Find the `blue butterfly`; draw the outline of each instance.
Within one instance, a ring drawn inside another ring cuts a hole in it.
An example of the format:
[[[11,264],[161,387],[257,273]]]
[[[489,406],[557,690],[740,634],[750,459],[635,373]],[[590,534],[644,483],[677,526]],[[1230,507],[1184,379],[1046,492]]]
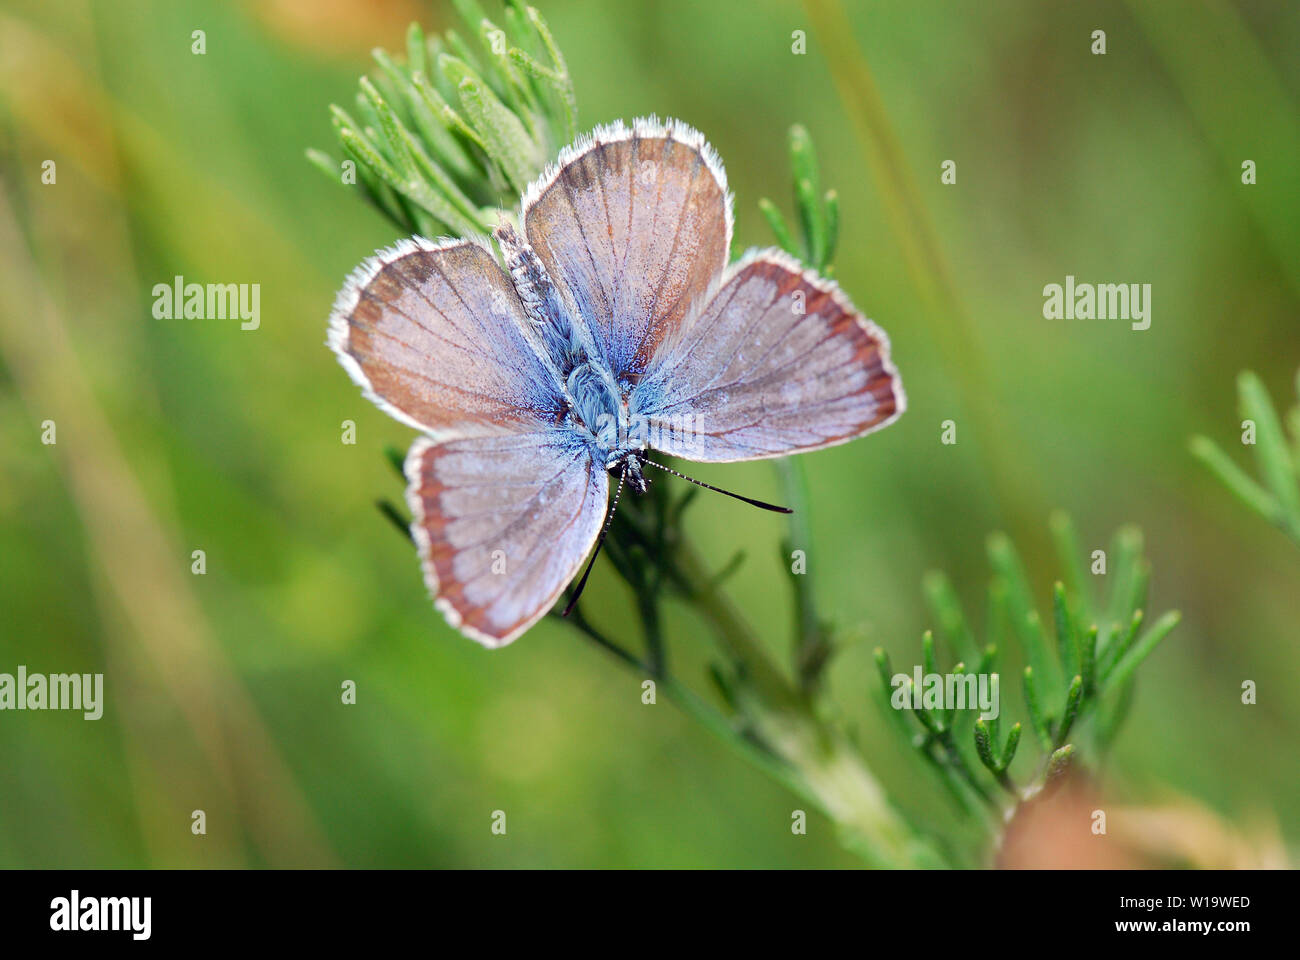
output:
[[[505,269],[486,238],[405,240],[367,260],[346,280],[331,315],[328,344],[370,401],[421,433],[404,461],[413,532],[429,591],[452,626],[490,648],[511,643],[551,608],[603,533],[611,475],[642,493],[649,450],[704,463],[780,457],[846,442],[889,424],[904,412],[905,398],[885,334],[857,311],[838,287],[777,249],[751,251],[728,267],[734,217],[722,163],[700,133],[682,123],[651,118],[599,127],[567,148],[521,198],[520,235],[506,221],[493,232]]]

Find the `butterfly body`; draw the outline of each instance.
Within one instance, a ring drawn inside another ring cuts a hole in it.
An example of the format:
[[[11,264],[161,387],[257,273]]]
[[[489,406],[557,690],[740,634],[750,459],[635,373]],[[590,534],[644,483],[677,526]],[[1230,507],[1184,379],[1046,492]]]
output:
[[[629,448],[625,442],[632,432],[631,383],[616,377],[576,319],[573,308],[566,304],[537,254],[507,222],[493,233],[502,251],[508,271],[530,323],[534,326],[563,390],[566,403],[562,426],[590,443],[595,457],[612,471],[645,447],[644,443]]]
[[[493,234],[500,258],[485,238],[404,241],[363,264],[347,281],[334,307],[329,342],[346,369],[380,408],[422,432],[406,461],[413,534],[434,601],[456,628],[489,647],[509,643],[545,614],[578,570],[600,533],[608,506],[610,475],[643,493],[648,451],[700,461],[723,462],[781,456],[843,443],[888,424],[903,412],[904,398],[884,333],[865,319],[836,287],[779,250],[753,251],[730,266],[731,204],[721,163],[699,133],[679,123],[650,120],[604,127],[568,148],[522,198],[518,229],[504,221]]]

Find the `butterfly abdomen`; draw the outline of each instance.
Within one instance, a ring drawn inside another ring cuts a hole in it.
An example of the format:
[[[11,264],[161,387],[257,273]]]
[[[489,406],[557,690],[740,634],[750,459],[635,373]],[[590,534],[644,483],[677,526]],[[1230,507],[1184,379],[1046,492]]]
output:
[[[503,223],[493,232],[506,259],[506,267],[528,318],[541,337],[542,345],[563,376],[580,360],[581,349],[573,324],[569,322],[552,280],[532,247],[517,234],[509,223]]]
[[[624,404],[611,388],[609,379],[589,361],[583,360],[568,373],[566,384],[574,404],[572,414],[576,426],[589,433],[601,451],[607,453],[618,445],[623,417]]]
[[[570,319],[553,282],[533,248],[517,234],[510,224],[504,223],[493,232],[506,259],[506,266],[529,319],[540,335],[543,346],[563,380],[571,405],[569,416],[572,426],[593,443],[603,455],[619,447],[619,437],[626,434],[626,398],[611,375],[580,340],[577,327]]]

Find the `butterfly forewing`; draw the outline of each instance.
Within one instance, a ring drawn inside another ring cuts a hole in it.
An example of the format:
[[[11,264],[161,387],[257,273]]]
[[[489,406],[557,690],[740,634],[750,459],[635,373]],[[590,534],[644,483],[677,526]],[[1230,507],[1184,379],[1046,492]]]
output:
[[[512,283],[487,249],[472,240],[456,240],[434,243],[418,238],[403,242],[362,264],[340,292],[331,321],[330,345],[368,397],[397,418],[438,438],[511,432],[539,421],[553,421],[564,404],[556,378],[530,342],[523,309]]]
[[[731,213],[722,166],[699,133],[672,120],[662,126],[652,120],[596,129],[591,139],[564,151],[554,172],[531,187],[522,204],[526,236],[553,279],[568,296],[580,323],[586,323],[606,364],[614,374],[634,380],[646,366],[664,336],[678,326],[726,264],[730,245]]]
[[[808,271],[783,252],[771,250],[752,253],[727,270],[719,287],[702,309],[665,340],[641,382],[634,388],[634,404],[646,419],[653,447],[690,460],[720,462],[780,456],[842,443],[889,424],[901,414],[906,403],[897,373],[890,360],[888,339],[882,331],[863,317],[835,284]]]

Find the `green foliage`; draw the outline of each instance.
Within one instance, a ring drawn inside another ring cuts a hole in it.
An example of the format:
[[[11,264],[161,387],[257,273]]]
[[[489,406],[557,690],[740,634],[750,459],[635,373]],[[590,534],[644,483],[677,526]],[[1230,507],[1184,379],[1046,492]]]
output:
[[[642,632],[639,650],[608,634],[577,604],[564,619],[571,593],[551,613],[638,674],[716,737],[835,822],[844,845],[879,866],[950,866],[950,837],[926,838],[894,811],[856,745],[827,717],[835,712],[824,688],[823,677],[837,647],[833,625],[818,614],[813,577],[789,562],[795,550],[811,551],[810,505],[800,458],[775,462],[791,516],[778,559],[788,572],[794,604],[789,671],[780,669],[721,589],[745,558],[740,552],[716,571],[708,569],[691,543],[682,519],[700,489],[652,482],[646,496],[623,498],[603,550],[634,600]],[[472,232],[488,229],[488,204],[507,209],[573,129],[576,111],[564,61],[536,10],[507,5],[508,34],[517,45],[501,53],[499,30],[468,0],[459,6],[483,48],[475,51],[454,32],[427,40],[413,24],[404,66],[377,50],[378,74],[361,80],[357,106],[362,125],[336,106],[332,111],[340,142],[357,164],[368,199],[404,230]],[[950,582],[937,572],[925,580],[924,591],[945,642],[985,674],[996,671],[999,645],[1016,639],[1026,660],[1023,688],[1029,721],[1045,757],[1027,787],[1011,779],[1024,727],[1016,721],[1003,736],[1001,722],[950,709],[915,709],[917,752],[967,813],[981,815],[994,836],[1003,803],[994,796],[996,788],[1018,801],[1041,789],[1073,760],[1076,728],[1094,718],[1108,743],[1128,701],[1135,669],[1178,619],[1168,614],[1137,639],[1147,575],[1137,531],[1124,530],[1117,536],[1110,603],[1093,609],[1068,520],[1053,522],[1071,590],[1058,583],[1052,597],[1056,652],[1049,650],[1019,555],[1003,534],[989,538],[989,557],[994,568],[987,645],[979,649]],[[817,159],[808,131],[796,124],[788,138],[797,231],[767,198],[758,204],[780,247],[829,276],[839,236],[837,192],[821,190]],[[690,607],[711,628],[717,656],[708,669],[716,706],[675,674],[662,611],[667,601]],[[392,500],[379,500],[379,510],[406,536],[410,519]],[[925,673],[939,672],[936,642],[928,631],[921,642]],[[883,649],[875,654],[888,705],[892,670]],[[333,178],[335,161],[313,151],[310,159]],[[552,65],[546,68],[527,51],[530,41],[544,50]],[[889,709],[902,734],[913,739],[902,713]],[[385,453],[402,480],[400,451]]]
[[[14,769],[0,794],[0,866],[13,867],[467,866],[845,867],[828,819],[706,735],[663,692],[657,708],[636,706],[642,677],[552,619],[499,655],[457,638],[427,603],[412,549],[371,514],[372,495],[401,496],[378,451],[413,439],[408,428],[369,408],[319,344],[332,297],[356,260],[400,231],[339,181],[341,152],[326,109],[331,99],[362,122],[354,97],[376,44],[404,63],[405,24],[383,15],[402,5],[141,0],[128,6],[50,0],[5,6],[1,55],[0,256],[0,445],[1,669],[112,669],[101,721],[6,716],[1,751]],[[1132,502],[1167,606],[1184,606],[1186,636],[1139,670],[1133,711],[1105,767],[1131,804],[1199,801],[1251,830],[1275,816],[1284,849],[1300,850],[1300,700],[1274,681],[1300,668],[1294,563],[1271,563],[1293,547],[1187,455],[1185,438],[1204,432],[1262,485],[1253,452],[1238,447],[1235,371],[1254,369],[1287,423],[1300,292],[1300,182],[1285,161],[1300,155],[1300,75],[1291,67],[1300,25],[1260,4],[1128,2],[1138,55],[1088,57],[1085,4],[914,5],[908,16],[876,17],[877,4],[820,1],[807,5],[808,55],[790,56],[788,6],[753,3],[736,29],[735,5],[664,0],[593,17],[582,2],[540,6],[575,75],[583,124],[664,108],[704,128],[732,173],[740,243],[773,242],[753,200],[770,195],[799,243],[783,126],[799,118],[815,136],[823,183],[840,191],[842,238],[832,266],[851,296],[889,329],[914,409],[880,437],[805,458],[818,540],[800,540],[821,619],[836,619],[833,657],[819,678],[895,803],[944,832],[965,822],[875,711],[874,642],[910,669],[927,625],[948,663],[942,624],[918,620],[923,556],[941,553],[980,645],[987,637],[983,535],[1004,528],[1021,549],[1047,629],[1053,574],[1040,574],[1045,497],[1068,505],[1090,550],[1094,520]],[[775,549],[785,523],[702,494],[681,520],[718,575],[745,564],[720,585],[792,678],[791,608]],[[1157,280],[1163,304],[1146,334],[1106,323],[1049,329],[1010,306],[1063,274],[1043,267],[1067,249],[1072,272]],[[179,275],[200,282],[262,282],[262,328],[238,334],[225,323],[149,317],[149,287]],[[734,714],[708,680],[711,628],[665,592],[670,665],[725,722]],[[582,612],[632,651],[643,650],[634,600],[602,552]],[[1003,642],[1004,743],[1015,720],[1024,728],[1009,773],[1022,782],[1041,750],[1022,705],[1019,646]],[[761,463],[709,469],[726,483],[790,504]],[[1043,83],[1009,83],[1006,69],[973,71],[962,41],[978,34],[994,63],[1032,68]],[[165,590],[143,545],[153,529],[185,585]],[[198,842],[180,829],[199,796],[224,827]],[[512,840],[483,841],[484,804],[511,810]],[[930,307],[922,287],[946,263],[956,308]],[[286,808],[268,789],[268,759],[307,803]],[[961,423],[962,446],[936,448],[931,411]],[[951,41],[918,81],[910,60],[941,36]],[[306,144],[334,155],[329,178],[303,164]],[[426,34],[450,25],[445,2],[427,5]],[[360,702],[345,708],[329,693],[355,678]],[[791,837],[785,813],[808,810],[808,836]],[[207,550],[207,577],[187,573],[192,548]],[[36,426],[57,418],[58,445],[39,444]],[[1257,679],[1260,705],[1242,706],[1238,686]],[[193,28],[207,30],[207,57],[189,53]],[[873,105],[854,78],[867,69],[878,82]],[[959,184],[943,186],[938,163],[953,157]],[[357,446],[339,446],[342,419],[355,421]],[[45,159],[58,161],[58,185],[40,182]],[[1244,159],[1258,163],[1259,183],[1240,182]],[[968,362],[972,342],[987,353],[982,375]],[[192,748],[216,730],[217,752]],[[1158,831],[1200,843],[1203,831]],[[504,28],[500,2],[479,0]],[[916,187],[896,202],[900,174]]]
[[[1300,545],[1300,400],[1287,414],[1285,427],[1260,379],[1251,371],[1243,371],[1238,378],[1239,408],[1242,418],[1254,424],[1254,456],[1263,483],[1257,482],[1208,437],[1197,435],[1190,442],[1191,451],[1242,503],[1279,528]],[[1296,378],[1297,395],[1300,399],[1300,374]]]
[[[779,246],[825,276],[831,276],[833,272],[832,262],[838,242],[839,212],[838,194],[833,189],[821,194],[818,163],[810,136],[802,125],[793,125],[789,132],[789,150],[793,177],[796,218],[800,228],[800,237],[796,240],[778,207],[766,197],[759,200],[759,209],[773,233]]]
[[[496,211],[513,207],[519,195],[563,145],[576,137],[576,102],[567,66],[543,18],[535,9],[515,0],[506,3],[503,28],[486,16],[475,0],[457,0],[457,7],[470,29],[469,41],[454,32],[426,37],[417,23],[409,27],[404,63],[380,48],[373,53],[378,69],[360,80],[354,115],[336,105],[330,111],[344,158],[353,161],[364,197],[406,232],[426,235],[488,233],[495,225]],[[342,161],[320,150],[308,150],[308,159],[334,182],[345,183]]]
[[[1142,631],[1149,567],[1143,557],[1141,533],[1131,526],[1118,531],[1108,553],[1107,592],[1099,597],[1089,588],[1093,576],[1084,564],[1071,521],[1059,512],[1050,520],[1063,578],[1054,583],[1051,602],[1054,645],[1049,646],[1025,571],[1015,546],[1001,533],[988,538],[988,555],[993,574],[989,592],[991,626],[975,674],[990,672],[1002,694],[998,669],[1004,644],[1018,647],[1023,663],[1021,693],[1029,727],[1038,743],[1038,759],[1030,764],[1020,746],[1023,724],[1015,721],[1003,740],[1000,733],[1007,711],[1007,699],[999,695],[1000,715],[975,718],[972,735],[965,736],[962,716],[949,708],[917,706],[912,699],[913,678],[905,679],[906,703],[917,725],[895,724],[900,733],[936,775],[962,811],[983,821],[993,841],[1008,809],[1033,797],[1060,775],[1066,766],[1081,763],[1096,769],[1114,739],[1131,699],[1136,670],[1180,620],[1177,612],[1166,613]],[[932,633],[922,636],[921,665],[924,674],[968,672],[959,658],[977,649],[963,609],[945,575],[935,572],[926,577],[924,593],[943,640],[959,662],[942,672]],[[903,716],[890,701],[895,695],[894,674],[888,654],[876,649],[881,702],[888,713]],[[1019,757],[1024,774],[1013,778],[1010,766]]]

